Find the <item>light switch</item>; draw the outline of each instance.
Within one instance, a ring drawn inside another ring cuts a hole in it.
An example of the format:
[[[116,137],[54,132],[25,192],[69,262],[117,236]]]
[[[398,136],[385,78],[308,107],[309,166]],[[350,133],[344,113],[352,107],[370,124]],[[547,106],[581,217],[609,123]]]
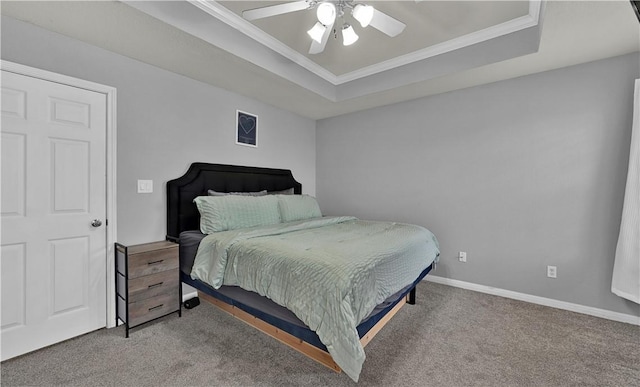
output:
[[[137,183],[137,192],[140,193],[152,193],[153,191],[153,181],[151,180],[138,180]]]

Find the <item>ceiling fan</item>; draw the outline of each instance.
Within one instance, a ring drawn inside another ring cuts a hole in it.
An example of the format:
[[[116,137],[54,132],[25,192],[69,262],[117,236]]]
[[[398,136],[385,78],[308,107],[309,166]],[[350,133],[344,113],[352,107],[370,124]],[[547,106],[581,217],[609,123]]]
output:
[[[331,32],[337,33],[333,28],[337,18],[342,18],[342,31],[343,42],[345,46],[353,44],[359,39],[352,26],[344,21],[344,16],[349,13],[364,27],[371,26],[391,37],[395,37],[403,31],[407,25],[369,5],[357,3],[353,0],[300,0],[291,2],[242,11],[242,15],[245,19],[250,21],[278,15],[303,10],[316,9],[318,21],[307,33],[312,38],[309,54],[317,54],[323,52]]]

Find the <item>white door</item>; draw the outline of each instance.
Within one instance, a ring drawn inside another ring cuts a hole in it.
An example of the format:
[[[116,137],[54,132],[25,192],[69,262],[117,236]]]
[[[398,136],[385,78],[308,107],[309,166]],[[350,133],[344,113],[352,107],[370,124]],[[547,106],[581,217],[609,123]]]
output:
[[[0,257],[1,293],[1,318],[0,339],[1,359],[5,360],[106,326],[106,227],[92,221],[106,222],[106,96],[99,93],[30,77],[2,71],[1,190],[1,253]]]

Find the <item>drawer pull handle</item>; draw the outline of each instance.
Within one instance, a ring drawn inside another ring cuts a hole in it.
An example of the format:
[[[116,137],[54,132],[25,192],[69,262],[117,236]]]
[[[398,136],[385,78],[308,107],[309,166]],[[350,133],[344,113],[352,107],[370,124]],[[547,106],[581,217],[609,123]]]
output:
[[[160,286],[164,283],[162,282],[154,284],[148,286],[148,289],[155,287]]]
[[[160,260],[156,261],[148,262],[148,265],[151,265],[160,263],[164,261],[165,260]]]
[[[156,309],[160,308],[164,305],[162,304],[159,305],[148,309],[148,311],[151,311],[155,309]]]

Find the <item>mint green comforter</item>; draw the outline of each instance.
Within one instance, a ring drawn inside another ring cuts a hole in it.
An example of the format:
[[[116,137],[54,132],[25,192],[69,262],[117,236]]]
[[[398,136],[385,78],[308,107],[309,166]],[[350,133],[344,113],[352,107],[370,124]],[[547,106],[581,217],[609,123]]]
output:
[[[364,221],[351,217],[326,217],[275,225],[220,232],[206,236],[200,243],[191,274],[191,278],[201,280],[216,288],[225,285],[234,285],[260,294],[287,308],[316,333],[335,361],[350,378],[357,382],[365,356],[356,327],[378,304],[410,283],[437,258],[439,253],[437,240],[433,234],[423,227],[398,223]]]

